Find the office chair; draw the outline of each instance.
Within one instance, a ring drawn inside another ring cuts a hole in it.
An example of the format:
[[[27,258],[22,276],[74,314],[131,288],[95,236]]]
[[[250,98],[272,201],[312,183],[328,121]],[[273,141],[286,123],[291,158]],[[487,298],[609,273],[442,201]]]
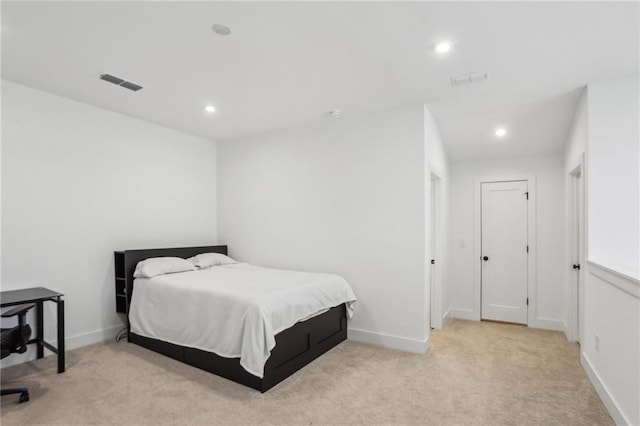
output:
[[[1,328],[1,358],[3,359],[13,353],[24,353],[27,349],[27,343],[31,334],[31,327],[27,324],[26,317],[27,311],[35,306],[34,304],[27,305],[19,305],[1,314],[3,318],[18,316],[18,326],[11,328]],[[1,395],[14,394],[20,394],[19,403],[29,401],[29,395],[28,388],[24,387],[15,388],[1,389]]]

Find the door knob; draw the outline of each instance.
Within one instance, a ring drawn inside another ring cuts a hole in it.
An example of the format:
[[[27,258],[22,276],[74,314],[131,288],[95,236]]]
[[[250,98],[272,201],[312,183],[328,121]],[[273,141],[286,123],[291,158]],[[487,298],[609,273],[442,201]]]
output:
[[[483,256],[483,260],[486,261],[490,260],[489,259],[489,257],[487,256]]]
[[[581,270],[580,269],[580,264],[573,264],[573,269]]]

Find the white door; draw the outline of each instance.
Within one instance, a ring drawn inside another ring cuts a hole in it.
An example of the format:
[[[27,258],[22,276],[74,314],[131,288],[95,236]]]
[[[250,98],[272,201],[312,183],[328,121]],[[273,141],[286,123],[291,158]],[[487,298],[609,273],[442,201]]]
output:
[[[527,181],[482,183],[481,203],[482,293],[481,319],[527,324],[528,246],[528,198]]]
[[[584,268],[584,190],[582,173],[578,172],[574,177],[574,191],[575,197],[574,218],[574,222],[576,226],[574,241],[574,262],[573,266],[575,278],[575,284],[577,288],[577,299],[578,303],[577,310],[578,333],[577,340],[581,343],[583,334],[584,291],[583,287],[584,279],[583,266]]]
[[[430,200],[431,204],[430,215],[430,291],[430,327],[434,328],[438,326],[437,315],[440,313],[436,306],[438,299],[435,286],[436,280],[435,273],[436,275],[436,243],[437,221],[437,193],[437,179],[432,173],[431,178],[431,193]]]

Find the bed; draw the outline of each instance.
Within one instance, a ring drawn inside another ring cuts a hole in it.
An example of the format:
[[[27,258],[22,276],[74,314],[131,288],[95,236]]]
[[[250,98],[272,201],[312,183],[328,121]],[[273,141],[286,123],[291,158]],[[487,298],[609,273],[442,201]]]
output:
[[[222,311],[227,300],[216,303],[216,299],[206,300],[209,295],[202,293],[175,303],[181,307],[166,318],[158,317],[158,312],[171,312],[171,307],[165,299],[176,300],[180,295],[176,290],[192,286],[197,292],[203,285],[204,280],[213,280],[219,284],[215,286],[218,298],[238,285],[244,285],[246,281],[255,281],[256,277],[264,277],[265,283],[273,287],[281,277],[283,281],[305,278],[307,274],[317,281],[326,281],[328,274],[309,274],[260,268],[245,264],[218,266],[205,270],[172,274],[147,280],[143,279],[134,280],[133,274],[138,262],[148,258],[169,256],[187,258],[204,253],[216,253],[227,254],[227,246],[196,247],[116,251],[116,278],[120,270],[124,281],[130,342],[258,390],[263,393],[347,338],[347,314],[353,301],[348,299],[321,309],[312,306],[308,312],[298,321],[290,324],[292,317],[289,309],[281,303],[282,293],[273,293],[278,297],[254,298],[266,301],[270,308],[287,310],[284,320],[274,322],[272,349],[267,343],[261,350],[265,351],[263,368],[258,368],[260,357],[254,360],[243,352],[219,350],[214,353],[207,343],[214,344],[225,336],[234,336],[235,322],[224,322],[225,316],[233,317],[233,311]],[[201,333],[204,322],[191,325],[192,320],[182,320],[175,312],[190,313],[195,310],[203,310],[203,303],[207,303],[207,317],[217,324],[211,329],[210,338],[202,339],[196,343],[180,341],[180,336],[195,333],[199,336],[209,337],[207,333]],[[155,311],[156,317],[165,322],[155,328],[147,326],[142,318],[153,317]],[[175,323],[180,332],[171,332],[166,326]],[[305,289],[321,284],[307,280]],[[245,291],[260,291],[259,287],[249,287]],[[268,312],[268,319],[280,317]],[[228,326],[219,326],[216,321],[221,321]],[[149,297],[154,303],[143,303]],[[308,297],[314,304],[317,297]],[[162,288],[162,293],[157,293],[156,288]],[[142,305],[154,307],[143,309]],[[263,312],[263,308],[259,306],[258,311]]]

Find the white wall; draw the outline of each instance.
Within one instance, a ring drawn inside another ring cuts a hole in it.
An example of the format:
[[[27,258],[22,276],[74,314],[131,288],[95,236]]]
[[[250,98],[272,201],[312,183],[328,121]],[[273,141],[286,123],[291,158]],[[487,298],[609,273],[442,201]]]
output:
[[[532,175],[535,179],[536,237],[530,237],[530,245],[535,244],[536,256],[536,283],[528,283],[535,286],[535,301],[530,301],[530,309],[534,309],[531,326],[561,330],[566,327],[566,314],[564,260],[564,188],[563,158],[559,155],[549,157],[515,158],[484,161],[461,161],[452,163],[450,172],[451,208],[450,264],[448,277],[449,287],[449,297],[452,317],[476,320],[480,318],[479,306],[476,299],[480,296],[476,278],[480,271],[476,266],[475,227],[476,220],[474,216],[477,211],[474,188],[478,179],[510,180],[514,177]]]
[[[361,116],[344,115],[340,118],[268,135],[221,143],[218,152],[218,224],[220,239],[229,244],[231,256],[260,265],[298,270],[329,272],[341,275],[351,284],[359,300],[356,315],[349,325],[349,338],[424,353],[428,344],[428,311],[425,307],[425,190],[424,113],[422,105]]]
[[[437,124],[426,106],[424,112],[424,117],[426,173],[425,172],[426,181],[425,210],[427,217],[425,229],[426,233],[425,242],[427,260],[436,259],[436,264],[432,267],[428,262],[426,270],[427,293],[426,307],[433,307],[432,326],[439,329],[445,325],[449,317],[449,300],[447,283],[449,244],[449,161]],[[437,187],[436,218],[431,217],[432,210],[430,206],[431,200],[431,174],[437,175]],[[434,271],[434,292],[430,295],[431,271]],[[436,235],[431,235],[432,226],[430,225],[432,220],[436,220]],[[436,253],[431,253],[432,246],[431,241],[432,237],[436,239]],[[433,299],[430,304],[429,297]]]
[[[639,425],[640,419],[640,282],[628,280],[597,265],[588,263],[585,284],[585,314],[584,337],[580,347],[582,363],[597,391],[617,424]],[[600,341],[596,349],[596,335]],[[631,289],[632,294],[621,288]]]
[[[587,206],[587,267],[585,275],[585,292],[584,333],[581,348],[583,365],[600,396],[617,424],[640,424],[640,198],[640,164],[639,83],[637,78],[589,84],[587,92],[587,125],[588,131],[586,147]],[[568,162],[584,145],[583,124],[569,138],[567,153]]]
[[[2,291],[33,286],[45,286],[65,294],[67,344],[69,349],[109,338],[124,322],[115,312],[113,251],[118,249],[210,244],[216,242],[216,143],[211,141],[110,112],[2,80]],[[51,306],[46,309],[46,339],[55,341],[55,308]],[[35,350],[31,348],[28,354],[6,358],[2,365],[13,364],[34,356]]]
[[[565,171],[568,176],[570,169],[575,163],[586,151],[588,133],[587,110],[587,90],[585,88],[579,100],[576,110],[570,133],[566,143],[564,153]]]
[[[565,146],[564,155],[565,203],[565,267],[565,278],[566,282],[565,293],[567,320],[567,338],[571,341],[578,341],[578,316],[584,317],[584,312],[579,312],[578,305],[578,298],[584,299],[584,288],[579,291],[576,279],[576,271],[568,266],[579,260],[582,268],[578,271],[584,287],[585,263],[586,255],[586,243],[584,239],[586,235],[586,225],[583,224],[584,233],[582,243],[582,248],[585,259],[578,259],[575,255],[575,249],[572,245],[574,241],[574,230],[579,225],[575,221],[578,212],[574,212],[572,183],[573,179],[571,175],[578,167],[581,172],[584,198],[583,202],[586,210],[586,183],[588,178],[586,158],[586,151],[588,132],[587,109],[587,91],[585,87],[579,100],[569,135]],[[586,224],[586,212],[583,212],[584,216]],[[584,307],[580,308],[584,311]]]
[[[589,86],[589,122],[588,126],[589,138],[588,148],[589,152],[589,193],[588,206],[589,228],[589,259],[608,266],[635,278],[640,278],[640,205],[640,134],[638,127],[639,108],[638,103],[638,78],[591,84]]]

